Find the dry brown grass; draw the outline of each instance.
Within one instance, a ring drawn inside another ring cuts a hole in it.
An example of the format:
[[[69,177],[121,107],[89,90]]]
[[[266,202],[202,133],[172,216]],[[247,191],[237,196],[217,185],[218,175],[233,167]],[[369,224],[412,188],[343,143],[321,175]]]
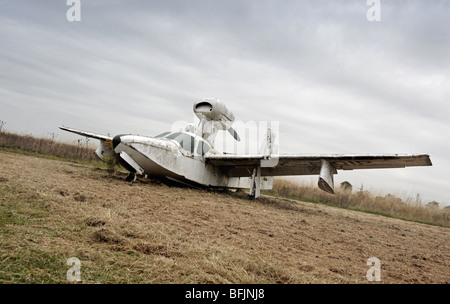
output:
[[[81,139],[75,144],[61,142],[48,138],[38,138],[31,135],[25,135],[2,131],[0,133],[0,147],[6,148],[14,150],[24,151],[63,158],[76,159],[87,161],[95,160],[97,159],[93,152],[93,147],[87,139]]]
[[[280,178],[274,180],[274,189],[268,192],[269,194],[284,197],[296,199],[309,202],[320,203],[345,208],[367,212],[398,218],[441,226],[450,227],[450,212],[449,208],[442,209],[437,207],[423,205],[419,202],[410,198],[402,199],[394,195],[390,194],[382,196],[380,195],[374,195],[367,191],[355,191],[357,192],[348,191],[338,188],[335,194],[329,194],[311,185],[300,184]]]
[[[317,204],[267,197],[256,200],[247,200],[246,194],[213,192],[186,188],[171,187],[155,181],[139,180],[133,184],[123,182],[126,174],[120,172],[112,178],[106,169],[9,153],[0,152],[1,175],[0,188],[0,282],[66,283],[67,259],[74,256],[81,260],[81,283],[366,283],[367,259],[374,256],[382,261],[382,283],[449,283],[450,233],[448,229]]]

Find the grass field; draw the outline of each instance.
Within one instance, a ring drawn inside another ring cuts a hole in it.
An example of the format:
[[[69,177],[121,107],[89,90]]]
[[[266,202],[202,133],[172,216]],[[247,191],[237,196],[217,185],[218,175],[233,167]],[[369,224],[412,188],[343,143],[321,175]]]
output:
[[[81,261],[81,283],[366,283],[367,260],[374,256],[381,260],[381,283],[449,283],[450,255],[450,232],[448,228],[434,226],[319,204],[265,196],[258,200],[248,200],[245,193],[226,193],[169,186],[152,180],[139,180],[133,184],[124,182],[126,173],[109,174],[106,168],[90,165],[0,151],[1,176],[0,181],[0,283],[69,283],[67,273],[71,266],[66,264],[69,258],[76,257]]]
[[[365,192],[339,191],[334,197],[312,187],[294,184],[282,179],[276,179],[273,191],[267,192],[261,199],[250,201],[245,193],[226,193],[169,186],[155,180],[140,179],[134,184],[125,183],[126,172],[112,170],[93,156],[93,147],[83,140],[75,144],[63,143],[0,131],[0,283],[70,283],[66,274],[72,266],[67,264],[68,258],[75,257],[80,261],[81,283],[366,283],[367,260],[373,256],[381,260],[382,283],[449,283],[450,262],[449,211],[444,209],[421,205],[389,195],[381,197]]]
[[[340,188],[336,188],[336,193],[332,195],[325,192],[313,185],[303,185],[281,178],[274,180],[274,189],[266,193],[278,197],[290,198],[303,201],[324,204],[337,207],[371,213],[411,221],[446,227],[450,227],[450,207],[440,208],[438,202],[433,202],[423,203],[415,198],[401,198],[391,194],[379,195],[375,195],[367,191],[351,191]]]

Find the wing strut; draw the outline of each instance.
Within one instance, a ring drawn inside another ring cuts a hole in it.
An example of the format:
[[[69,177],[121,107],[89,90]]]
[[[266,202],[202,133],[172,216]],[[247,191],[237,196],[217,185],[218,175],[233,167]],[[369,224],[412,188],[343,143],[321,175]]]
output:
[[[251,178],[250,191],[249,196],[252,198],[258,198],[260,197],[261,183],[261,167],[259,166],[253,168],[253,172]]]

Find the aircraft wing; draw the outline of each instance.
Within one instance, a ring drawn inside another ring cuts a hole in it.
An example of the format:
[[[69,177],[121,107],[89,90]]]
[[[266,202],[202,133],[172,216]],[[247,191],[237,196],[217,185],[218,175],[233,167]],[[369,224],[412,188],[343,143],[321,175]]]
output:
[[[62,126],[58,127],[62,130],[74,133],[79,135],[88,137],[104,141],[112,141],[113,139],[112,137],[98,134],[93,133],[75,129]]]
[[[251,175],[254,167],[261,166],[261,176],[277,176],[300,175],[316,175],[320,173],[323,160],[328,162],[332,166],[331,173],[336,174],[338,170],[371,169],[396,168],[401,168],[413,166],[431,166],[432,164],[428,154],[402,154],[380,155],[281,155],[273,156],[269,159],[262,155],[225,155],[211,155],[206,157],[206,163],[220,167],[229,177],[242,177]]]

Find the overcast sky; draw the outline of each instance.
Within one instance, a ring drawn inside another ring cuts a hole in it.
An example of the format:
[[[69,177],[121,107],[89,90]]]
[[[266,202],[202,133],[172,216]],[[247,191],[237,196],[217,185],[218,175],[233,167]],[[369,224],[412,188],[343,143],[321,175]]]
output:
[[[81,21],[68,22],[66,0],[36,1],[0,0],[0,120],[7,122],[6,129],[45,137],[57,132],[59,139],[75,140],[80,137],[60,131],[57,127],[63,125],[105,134],[136,133],[146,135],[155,135],[170,129],[174,121],[193,121],[192,103],[204,97],[215,97],[223,101],[239,121],[278,121],[280,153],[330,154],[335,153],[358,154],[379,153],[430,153],[434,167],[343,172],[334,177],[336,185],[346,180],[358,188],[363,184],[365,189],[414,197],[419,192],[425,202],[433,200],[450,205],[450,139],[450,1],[406,1],[380,0],[381,21],[369,21],[366,14],[370,8],[366,0],[318,1],[259,0],[137,1],[81,0]]]

